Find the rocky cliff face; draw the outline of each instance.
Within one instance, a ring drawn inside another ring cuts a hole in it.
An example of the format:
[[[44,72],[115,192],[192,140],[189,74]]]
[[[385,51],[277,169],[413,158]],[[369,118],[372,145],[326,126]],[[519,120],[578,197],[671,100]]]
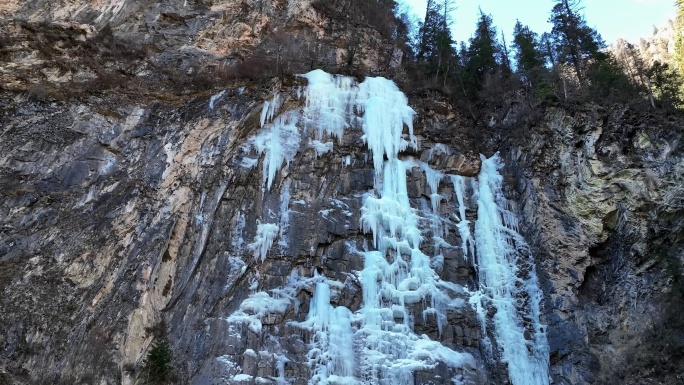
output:
[[[269,163],[253,141],[262,129],[264,105],[278,95],[278,113],[305,108],[304,78],[281,77],[266,81],[209,83],[194,75],[204,68],[240,61],[280,30],[322,39],[314,53],[337,61],[345,55],[333,42],[343,34],[304,2],[180,2],[161,5],[153,2],[5,2],[0,75],[3,80],[0,144],[0,383],[134,384],[153,341],[169,340],[176,383],[305,383],[313,375],[310,360],[311,331],[292,324],[306,320],[321,276],[332,282],[332,305],[357,311],[363,304],[363,291],[357,274],[365,265],[359,250],[370,247],[372,236],[360,228],[364,195],[376,185],[373,161],[359,126],[352,127],[331,147],[315,141],[315,130],[305,132],[290,163],[264,178]],[[533,255],[543,294],[542,322],[548,326],[552,383],[675,383],[682,372],[682,336],[676,306],[681,300],[683,165],[680,121],[618,108],[547,108],[540,117],[523,122],[524,112],[517,107],[493,115],[487,127],[473,127],[435,97],[415,97],[417,147],[401,153],[438,171],[474,180],[480,171],[479,151],[488,156],[499,150],[503,160],[504,190]],[[488,356],[475,309],[465,306],[446,312],[448,322],[442,331],[434,317],[415,317],[413,329],[451,349],[473,356],[472,366],[459,371],[442,364],[414,373],[417,383],[447,383],[453,377],[470,384],[508,383],[508,371],[497,355]],[[436,269],[441,280],[475,291],[477,270],[459,247],[443,250],[443,265]],[[433,194],[429,176],[419,167],[407,171],[409,201],[428,226]],[[385,69],[393,56],[392,46],[371,33],[363,44],[368,68]],[[438,185],[440,217],[461,218],[455,186],[445,179]],[[280,225],[262,260],[256,241],[268,237],[264,223]],[[476,221],[474,188],[466,188],[466,219]],[[460,246],[462,235],[454,224],[446,226],[444,242]],[[235,322],[265,306],[272,311],[257,316],[259,323]],[[422,249],[431,254],[437,244],[426,240]]]
[[[537,249],[538,267],[547,282],[546,294],[552,361],[556,363],[554,372],[561,383],[612,383],[616,378],[625,383],[676,383],[681,380],[682,358],[678,352],[682,346],[681,324],[675,315],[681,310],[682,210],[682,154],[680,146],[682,131],[677,119],[666,120],[624,109],[605,110],[593,108],[572,114],[560,109],[548,109],[538,129],[529,131],[526,144],[510,146],[509,162],[516,170],[512,174],[524,224]]]

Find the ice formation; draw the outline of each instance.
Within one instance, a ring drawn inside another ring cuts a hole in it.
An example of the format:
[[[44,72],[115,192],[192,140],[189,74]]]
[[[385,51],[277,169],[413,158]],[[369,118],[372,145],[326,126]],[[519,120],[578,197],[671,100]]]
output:
[[[289,229],[290,223],[290,212],[289,206],[291,198],[290,188],[291,182],[290,180],[286,180],[283,184],[281,191],[280,198],[280,212],[279,233],[279,237],[278,246],[282,249],[288,248],[288,242],[287,233]]]
[[[299,307],[297,292],[304,287],[314,291],[306,321],[289,323],[309,331],[311,336],[308,357],[312,375],[309,384],[379,384],[412,385],[414,371],[433,369],[441,362],[454,369],[475,369],[475,361],[470,354],[457,352],[412,331],[415,317],[434,318],[440,332],[447,322],[446,311],[463,306],[467,293],[480,318],[485,348],[497,346],[514,385],[548,384],[548,347],[544,328],[539,321],[541,293],[538,288],[534,268],[524,241],[517,233],[515,218],[507,209],[502,193],[499,158],[483,159],[479,180],[470,179],[471,189],[477,193],[477,218],[474,237],[466,213],[466,179],[456,175],[445,175],[425,163],[399,153],[409,147],[418,149],[411,122],[415,113],[408,105],[407,98],[392,81],[382,78],[367,78],[360,84],[353,79],[316,70],[303,75],[310,84],[297,93],[306,98],[303,111],[289,111],[275,116],[281,102],[277,95],[264,105],[260,119],[262,129],[249,143],[264,155],[263,179],[267,189],[271,188],[278,170],[293,159],[299,149],[302,136],[311,137],[309,144],[319,156],[332,150],[331,136],[341,142],[345,129],[361,127],[375,171],[374,189],[364,195],[360,223],[363,231],[372,235],[372,250],[359,251],[349,243],[349,250],[364,258],[364,267],[356,275],[363,289],[362,306],[357,312],[331,304],[345,284],[315,274],[310,278],[301,278],[294,271],[285,287],[268,293],[258,292],[245,299],[237,312],[226,319],[230,322],[240,322],[256,333],[261,331],[263,318],[275,314],[283,314],[289,306]],[[460,234],[462,254],[474,263],[478,274],[479,290],[469,293],[458,285],[441,280],[434,269],[441,269],[444,262],[440,249],[455,248],[445,241],[449,227]],[[262,262],[278,236],[281,248],[287,246],[286,233],[289,221],[289,204],[306,204],[302,201],[290,201],[289,180],[282,185],[279,224],[259,222],[254,240],[248,247]],[[423,171],[430,190],[430,200],[419,200],[419,207],[412,208],[407,189],[407,170],[416,167]],[[443,180],[452,181],[459,214],[447,219],[440,214],[440,206],[445,197],[438,193]],[[431,258],[420,249],[425,237],[421,226],[428,220],[435,252]],[[278,359],[277,384],[286,384],[284,366],[288,359],[282,354]],[[428,154],[430,159],[434,152],[450,154],[451,148],[438,143]],[[243,158],[242,167],[252,167],[252,158]],[[339,200],[334,206],[345,211],[349,206]],[[353,162],[348,154],[340,161],[346,166]],[[457,375],[451,381],[459,384],[463,378]],[[333,209],[319,211],[325,218]],[[488,335],[494,335],[496,346],[488,340]],[[493,316],[487,314],[489,309],[497,310]]]
[[[411,304],[424,303],[423,316],[435,316],[440,333],[446,321],[446,310],[453,302],[447,292],[461,293],[461,287],[441,281],[431,266],[430,258],[420,250],[422,239],[418,216],[414,213],[408,197],[406,176],[407,168],[416,164],[413,160],[401,161],[398,153],[410,146],[416,148],[417,142],[412,131],[413,110],[408,106],[406,98],[391,81],[380,78],[369,78],[360,85],[359,110],[363,112],[364,139],[371,151],[375,170],[377,192],[366,197],[362,209],[362,227],[364,231],[372,233],[375,250],[365,252],[365,262],[361,277],[363,292],[362,325],[358,332],[364,336],[365,360],[360,364],[374,383],[387,381],[396,384],[408,384],[413,382],[413,371],[432,368],[440,361],[457,368],[474,365],[472,357],[468,354],[452,351],[439,343],[417,335],[412,330],[412,314],[408,311]],[[441,176],[424,167],[435,194]],[[408,135],[404,137],[404,126],[408,127]]]
[[[327,135],[335,137],[341,142],[343,131],[351,125],[353,118],[353,109],[355,105],[358,88],[352,78],[332,75],[320,70],[315,70],[301,76],[307,79],[309,84],[306,88],[304,95],[306,99],[303,120],[305,130],[316,128],[316,140],[322,140]]]
[[[259,153],[265,153],[263,171],[263,178],[266,183],[266,188],[270,190],[277,172],[285,161],[288,165],[298,151],[301,139],[301,135],[296,125],[298,120],[298,114],[294,111],[277,116],[270,126],[266,126],[262,132],[252,139],[253,145]],[[269,110],[265,105],[264,110]],[[264,115],[261,115],[268,117],[268,114]]]
[[[314,149],[317,158],[323,155],[332,151],[333,149],[333,142],[322,142],[318,140],[312,140],[310,143],[310,147]]]
[[[279,232],[279,225],[268,223],[261,223],[258,220],[257,230],[254,241],[247,246],[254,254],[255,259],[259,259],[263,262],[267,256],[268,252]]]
[[[275,113],[280,106],[280,102],[279,95],[275,94],[272,100],[264,102],[264,105],[260,117],[260,127],[264,128],[264,124],[271,121],[274,117]]]
[[[369,78],[359,85],[359,92],[357,96],[356,107],[363,113],[362,124],[364,134],[362,138],[372,152],[374,168],[377,176],[383,172],[383,155],[396,157],[399,152],[409,147],[417,148],[417,141],[413,133],[413,117],[415,113],[408,103],[406,96],[401,92],[393,82],[381,77]],[[407,126],[409,141],[405,140],[403,134],[404,126]]]
[[[274,298],[265,292],[259,292],[250,296],[242,302],[238,310],[226,319],[228,322],[243,323],[253,332],[259,334],[262,329],[262,319],[272,314],[284,314],[290,304],[290,298]]]
[[[228,323],[235,324],[242,324],[247,325],[248,329],[257,334],[261,333],[263,324],[261,320],[275,314],[284,314],[290,306],[294,306],[295,312],[297,312],[299,307],[299,301],[296,297],[297,293],[304,287],[310,286],[314,278],[302,278],[295,269],[288,277],[287,284],[283,287],[271,290],[271,294],[262,291],[252,294],[241,303],[238,310],[225,319]]]
[[[316,284],[314,296],[310,304],[310,308],[307,320],[299,325],[312,330],[312,348],[308,354],[309,364],[313,371],[310,383],[315,384],[353,384],[358,382],[354,379],[354,351],[353,347],[354,331],[352,327],[352,312],[344,306],[335,307],[330,304],[331,294],[330,286],[328,282],[323,281]]]
[[[316,153],[317,157],[332,151],[332,142],[322,140],[332,136],[341,141],[344,130],[352,124],[355,118],[354,111],[356,105],[359,89],[352,78],[331,75],[321,70],[315,70],[301,76],[308,78],[309,84],[305,92],[306,102],[302,114],[297,111],[288,111],[276,116],[278,110],[283,102],[277,93],[272,100],[264,103],[260,117],[260,124],[262,131],[250,140],[250,144],[261,154],[265,154],[263,166],[263,177],[266,184],[266,189],[270,190],[276,175],[284,163],[289,164],[299,150],[302,134],[307,135],[310,129],[315,128],[315,139],[310,142]],[[244,158],[240,166],[250,168],[255,165],[250,158]]]
[[[249,375],[245,374],[238,374],[234,376],[233,376],[232,380],[238,382],[247,382],[251,381],[253,377]]]
[[[210,97],[209,109],[212,110],[214,109],[214,103],[219,99],[225,94],[225,90],[222,90],[222,91]]]
[[[549,359],[549,350],[544,326],[540,322],[540,303],[542,294],[538,286],[534,266],[529,255],[529,250],[523,238],[517,232],[517,220],[513,213],[507,210],[507,203],[501,191],[502,177],[497,170],[502,166],[497,154],[488,159],[482,156],[482,167],[478,179],[479,183],[478,196],[478,213],[475,225],[475,237],[478,274],[480,290],[471,297],[471,301],[477,309],[484,335],[488,332],[487,310],[490,306],[497,310],[492,319],[495,339],[501,350],[501,359],[508,364],[509,377],[514,385],[545,385],[549,383],[548,371]]]

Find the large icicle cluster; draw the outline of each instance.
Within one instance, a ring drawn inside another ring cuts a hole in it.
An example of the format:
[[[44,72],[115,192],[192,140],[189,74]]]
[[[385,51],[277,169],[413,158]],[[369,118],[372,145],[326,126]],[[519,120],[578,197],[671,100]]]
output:
[[[392,81],[380,77],[376,78],[367,78],[359,87],[359,92],[356,105],[363,114],[363,128],[364,134],[362,138],[367,144],[372,153],[374,166],[377,176],[383,172],[383,155],[396,159],[399,152],[410,146],[417,149],[417,142],[413,132],[413,117],[415,113],[408,105],[407,98],[396,86]],[[404,125],[408,127],[409,137],[409,142],[403,138]]]
[[[480,291],[470,298],[477,310],[483,329],[483,335],[487,335],[487,310],[490,306],[496,309],[493,319],[494,333],[497,343],[501,349],[502,360],[508,364],[509,377],[514,385],[545,385],[549,383],[548,371],[549,359],[549,350],[544,326],[540,322],[540,303],[542,295],[538,285],[534,266],[529,258],[529,251],[524,239],[517,233],[517,218],[507,208],[507,203],[501,191],[502,177],[497,170],[502,166],[497,154],[488,159],[482,156],[482,167],[479,177],[477,220],[475,224],[475,237],[478,273]],[[531,340],[525,337],[526,332],[530,334]]]
[[[363,337],[365,356],[361,366],[371,383],[413,384],[413,371],[433,368],[440,361],[452,367],[473,366],[473,360],[469,354],[457,353],[435,342],[412,332],[413,316],[409,310],[412,304],[423,303],[423,316],[435,316],[440,332],[446,321],[446,310],[453,302],[447,292],[462,293],[460,286],[441,281],[431,266],[430,258],[421,251],[422,236],[418,216],[414,213],[408,197],[406,174],[408,168],[419,164],[410,159],[403,161],[398,158],[399,152],[410,146],[416,148],[417,144],[412,131],[413,110],[408,106],[406,98],[391,81],[381,78],[369,78],[360,85],[359,110],[364,112],[363,119],[364,139],[372,153],[376,176],[376,190],[380,193],[367,196],[362,207],[362,229],[372,233],[375,250],[365,252],[365,263],[361,275],[363,292],[362,325],[359,332]],[[441,175],[426,168],[427,176],[435,195]],[[407,138],[403,136],[404,126],[408,128]]]
[[[327,135],[334,137],[341,141],[344,130],[353,124],[353,115],[358,89],[354,80],[348,77],[331,75],[321,70],[315,70],[301,76],[308,80],[308,85],[305,90],[305,108],[303,114],[304,130],[316,129],[316,139],[320,141]]]
[[[254,253],[255,259],[259,259],[263,262],[265,259],[267,254],[279,232],[279,226],[275,224],[265,223],[261,223],[259,222],[257,226],[257,232],[253,243],[249,244],[248,248]]]
[[[399,159],[399,152],[409,147],[417,147],[412,125],[414,111],[408,106],[407,99],[394,83],[384,78],[369,78],[357,85],[353,79],[330,75],[320,70],[303,75],[310,81],[305,91],[306,103],[303,119],[306,128],[315,128],[317,141],[329,135],[341,139],[344,129],[361,124],[364,134],[362,138],[370,149],[375,170],[375,191],[366,196],[362,210],[362,229],[373,234],[375,250],[362,252],[366,263],[359,275],[363,290],[363,308],[353,316],[347,308],[330,306],[329,288],[322,284],[317,285],[307,324],[313,334],[311,361],[314,375],[310,382],[314,384],[341,383],[350,384],[355,382],[406,384],[413,382],[413,371],[433,368],[440,362],[458,368],[475,365],[470,354],[457,353],[412,331],[413,317],[409,309],[416,304],[422,304],[423,310],[418,316],[435,318],[441,330],[446,321],[446,308],[462,304],[447,293],[462,294],[462,287],[440,280],[431,266],[431,259],[420,250],[422,239],[418,216],[414,213],[408,198],[406,178],[407,168],[419,166],[426,171],[433,194],[433,209],[441,199],[436,191],[442,175],[418,161]],[[352,340],[357,342],[356,355],[350,352]],[[344,343],[332,337],[340,333],[344,336]]]

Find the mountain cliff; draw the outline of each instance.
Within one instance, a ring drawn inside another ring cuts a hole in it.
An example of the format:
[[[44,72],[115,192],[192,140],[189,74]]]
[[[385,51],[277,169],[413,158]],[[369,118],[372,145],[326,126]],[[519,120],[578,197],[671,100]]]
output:
[[[482,120],[471,120],[437,91],[398,88],[382,77],[334,77],[315,68],[392,77],[401,63],[402,51],[382,29],[332,11],[321,1],[140,1],[3,2],[0,44],[0,149],[0,384],[132,384],[150,382],[150,351],[166,345],[171,358],[164,382],[183,384],[407,383],[517,384],[534,382],[563,384],[678,383],[684,371],[682,323],[684,174],[681,116],[650,113],[619,105],[528,105],[508,96],[497,106],[481,106]],[[510,281],[496,278],[495,272],[510,271]],[[506,339],[503,322],[515,336]]]

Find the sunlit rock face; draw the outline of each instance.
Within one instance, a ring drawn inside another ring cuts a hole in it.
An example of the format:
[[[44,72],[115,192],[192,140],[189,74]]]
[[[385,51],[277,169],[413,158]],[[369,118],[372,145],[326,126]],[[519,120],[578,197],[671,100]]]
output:
[[[160,71],[177,71],[185,76],[210,75],[214,77],[230,72],[230,68],[245,63],[246,70],[256,74],[263,65],[259,60],[270,60],[275,54],[283,64],[275,69],[276,74],[294,66],[308,70],[321,66],[340,69],[346,65],[351,42],[358,58],[356,66],[364,71],[375,73],[399,66],[402,56],[389,39],[383,37],[370,26],[358,28],[362,33],[353,36],[346,20],[334,20],[316,10],[309,0],[272,1],[268,0],[198,0],[148,1],[117,0],[89,1],[82,0],[57,2],[45,0],[30,1],[7,1],[0,5],[0,14],[6,22],[0,27],[4,49],[10,53],[12,64],[0,76],[10,89],[28,88],[32,84],[61,84],[96,79],[106,67],[137,77],[149,77]],[[112,58],[104,54],[111,51]]]
[[[264,383],[419,382],[475,384],[540,381],[550,378],[559,383],[599,382],[613,374],[612,368],[630,358],[636,344],[665,316],[657,305],[671,290],[657,259],[649,256],[666,242],[676,243],[668,231],[681,225],[677,201],[682,156],[676,151],[677,132],[664,126],[638,128],[630,139],[613,138],[618,126],[633,124],[628,115],[618,115],[603,123],[589,115],[549,109],[539,131],[498,143],[499,156],[478,158],[466,126],[452,126],[454,140],[440,142],[448,117],[407,99],[388,79],[370,78],[362,82],[314,70],[287,86],[275,82],[268,88],[243,85],[192,97],[179,107],[117,97],[74,103],[2,99],[6,110],[2,165],[2,279],[3,375],[9,382],[134,383],[153,340],[165,337],[170,341],[178,383],[197,383],[259,381]],[[604,333],[622,350],[615,352],[599,337]],[[613,327],[614,318],[631,325],[629,329]]]

